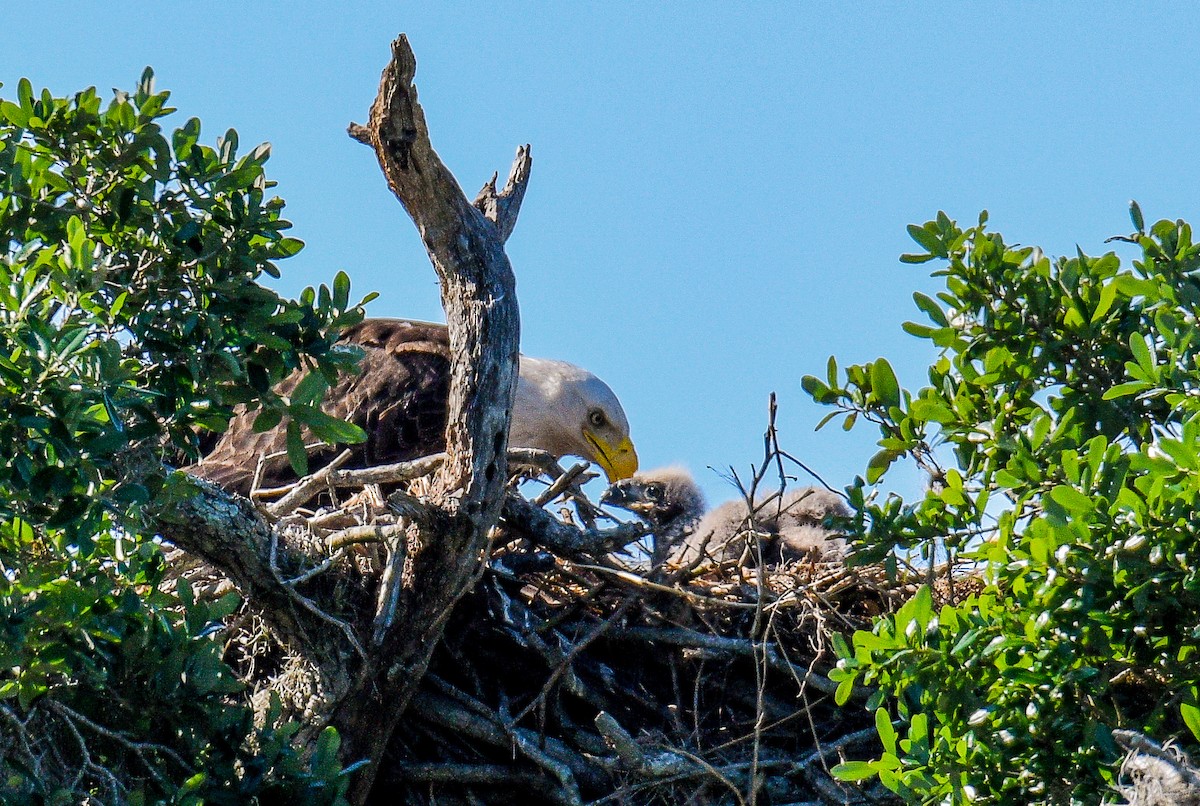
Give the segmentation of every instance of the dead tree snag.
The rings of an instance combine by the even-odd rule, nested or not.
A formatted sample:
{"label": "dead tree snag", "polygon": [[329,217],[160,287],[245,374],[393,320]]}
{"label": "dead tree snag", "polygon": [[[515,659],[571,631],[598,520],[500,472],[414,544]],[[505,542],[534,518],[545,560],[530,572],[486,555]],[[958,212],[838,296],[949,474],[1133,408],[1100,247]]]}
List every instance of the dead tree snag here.
{"label": "dead tree snag", "polygon": [[497,193],[493,177],[473,205],[433,149],[413,80],[416,62],[405,35],[392,42],[392,59],[383,72],[378,94],[365,126],[351,125],[350,136],[374,148],[386,181],[416,225],[439,278],[452,351],[446,460],[436,472],[430,504],[442,511],[437,530],[417,525],[409,530],[405,546],[389,545],[389,555],[404,562],[388,562],[380,594],[371,664],[333,714],[332,723],[341,730],[351,757],[371,758],[372,764],[355,781],[352,800],[362,802],[373,783],[375,766],[403,710],[415,690],[451,610],[479,573],[488,533],[498,520],[507,478],[506,456],[509,424],[517,376],[519,316],[513,271],[502,247],[515,222],[531,166],[528,146],[519,150],[505,189]]}

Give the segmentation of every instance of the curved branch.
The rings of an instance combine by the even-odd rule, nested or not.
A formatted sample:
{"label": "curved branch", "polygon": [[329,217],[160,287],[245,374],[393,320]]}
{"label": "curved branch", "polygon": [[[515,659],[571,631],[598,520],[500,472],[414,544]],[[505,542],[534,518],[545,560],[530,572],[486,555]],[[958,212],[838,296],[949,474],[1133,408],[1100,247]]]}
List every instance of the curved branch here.
{"label": "curved branch", "polygon": [[[296,607],[294,592],[279,580],[280,566],[289,572],[301,568],[308,559],[307,553],[279,543],[280,538],[248,499],[228,493],[213,483],[179,472],[168,484],[187,485],[186,491],[164,497],[164,502],[143,512],[143,525],[186,552],[205,561],[225,574],[277,632],[278,639],[297,647],[312,646],[324,655],[336,655],[336,641],[330,641],[328,625],[313,613]],[[143,472],[153,472],[133,467],[132,473]]]}

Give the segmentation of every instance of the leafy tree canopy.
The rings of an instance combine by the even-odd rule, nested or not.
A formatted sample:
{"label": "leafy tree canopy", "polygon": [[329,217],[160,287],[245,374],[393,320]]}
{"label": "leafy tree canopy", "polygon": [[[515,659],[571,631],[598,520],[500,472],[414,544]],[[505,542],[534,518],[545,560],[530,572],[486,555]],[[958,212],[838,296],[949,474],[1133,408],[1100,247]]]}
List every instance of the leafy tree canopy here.
{"label": "leafy tree canopy", "polygon": [[[241,155],[234,130],[205,146],[195,117],[169,132],[159,122],[173,111],[147,68],[135,90],[103,103],[94,88],[64,99],[20,81],[15,98],[0,100],[0,404],[0,611],[0,799],[75,802],[85,793],[106,801],[187,798],[234,803],[279,786],[312,787],[339,780],[336,734],[331,734],[310,764],[302,765],[286,744],[293,726],[270,724],[249,749],[250,713],[234,696],[240,687],[220,657],[220,620],[239,605],[232,594],[217,602],[194,602],[186,585],[164,588],[164,562],[152,535],[142,534],[138,513],[186,492],[187,485],[168,466],[193,460],[205,435],[224,428],[238,403],[260,408],[257,425],[266,429],[288,416],[293,456],[302,465],[305,438],[355,440],[358,429],[322,415],[317,405],[337,372],[355,364],[357,353],[334,344],[340,329],[362,320],[362,305],[350,305],[347,275],[291,301],[260,284],[264,274],[278,277],[277,262],[300,251],[264,171],[270,148],[265,143]],[[273,393],[273,385],[296,369],[309,374],[290,400]]]}
{"label": "leafy tree canopy", "polygon": [[[863,559],[892,558],[897,547],[975,569],[965,577],[959,570],[957,597],[941,579],[941,607],[926,587],[900,611],[842,644],[839,670],[843,699],[855,683],[870,686],[884,753],[875,761],[842,765],[844,778],[878,777],[908,801],[930,803],[1095,803],[1109,797],[1119,755],[1111,729],[1130,728],[1163,740],[1200,727],[1200,628],[1196,628],[1200,604],[1200,368],[1196,359],[1200,344],[1200,249],[1183,221],[1159,221],[1147,229],[1138,205],[1131,206],[1135,234],[1113,239],[1135,245],[1138,255],[1126,264],[1115,253],[1049,258],[1038,248],[1013,246],[986,227],[986,214],[965,230],[946,216],[908,229],[923,251],[902,258],[911,264],[939,260],[946,288],[935,298],[913,295],[929,324],[907,323],[905,330],[941,348],[924,387],[903,390],[885,358],[840,372],[831,358],[827,379],[804,378],[809,394],[851,421],[869,421],[880,430],[880,449],[852,491]],[[895,462],[914,461],[930,475],[928,490],[915,502],[869,492]],[[972,576],[979,592],[962,595]]]}

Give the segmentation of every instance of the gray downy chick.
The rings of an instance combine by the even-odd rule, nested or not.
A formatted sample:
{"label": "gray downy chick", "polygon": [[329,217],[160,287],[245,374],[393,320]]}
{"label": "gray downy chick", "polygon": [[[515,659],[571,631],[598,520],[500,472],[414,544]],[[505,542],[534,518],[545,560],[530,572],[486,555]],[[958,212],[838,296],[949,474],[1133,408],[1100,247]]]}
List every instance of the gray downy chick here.
{"label": "gray downy chick", "polygon": [[707,507],[704,496],[688,471],[680,467],[669,467],[637,474],[613,484],[601,495],[600,503],[625,509],[639,516],[650,526],[653,538],[652,563],[657,566],[666,558],[672,547],[678,545],[701,519]]}
{"label": "gray downy chick", "polygon": [[764,565],[777,566],[801,559],[836,561],[845,558],[846,541],[825,522],[831,517],[844,517],[850,514],[841,497],[826,489],[815,487],[797,488],[756,503],[753,514],[744,499],[728,502],[702,516],[705,499],[687,470],[675,467],[640,473],[609,488],[600,501],[632,511],[649,523],[656,537],[655,557],[667,554],[676,564],[689,564],[706,558],[721,562],[739,559],[745,551],[750,530],[758,536],[758,548],[747,553],[750,566],[757,564],[760,551]]}

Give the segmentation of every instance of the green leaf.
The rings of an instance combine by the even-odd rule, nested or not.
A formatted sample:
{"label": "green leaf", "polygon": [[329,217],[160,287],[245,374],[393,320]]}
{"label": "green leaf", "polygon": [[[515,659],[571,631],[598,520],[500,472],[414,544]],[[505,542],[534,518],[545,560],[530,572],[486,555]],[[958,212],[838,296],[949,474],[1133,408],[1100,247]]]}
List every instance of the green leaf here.
{"label": "green leaf", "polygon": [[853,692],[854,677],[848,677],[839,684],[835,692],[835,703],[842,707],[849,699]]}
{"label": "green leaf", "polygon": [[848,761],[837,764],[829,771],[836,779],[847,781],[860,781],[873,777],[876,773],[875,769],[870,762],[860,761]]}
{"label": "green leaf", "polygon": [[184,577],[180,576],[176,582],[176,594],[184,608],[191,608],[195,602],[193,589],[191,583]]}
{"label": "green leaf", "polygon": [[28,124],[30,115],[17,104],[10,101],[2,101],[0,104],[0,116],[6,119],[13,125],[19,128],[25,128]]}
{"label": "green leaf", "polygon": [[821,419],[814,428],[814,431],[820,431],[828,422],[841,414],[840,410],[835,410],[828,413],[824,416]]}
{"label": "green leaf", "polygon": [[286,437],[286,449],[290,464],[294,472],[301,477],[308,475],[308,460],[306,448],[300,425],[297,421],[293,420],[287,424]]}
{"label": "green leaf", "polygon": [[889,362],[883,358],[878,358],[871,366],[871,378],[872,390],[879,401],[889,407],[898,406],[900,402],[900,392],[898,380]]}
{"label": "green leaf", "polygon": [[[1129,209],[1130,217],[1136,232],[1140,234],[1145,232],[1145,226],[1143,214],[1139,204],[1135,200],[1131,200],[1129,204]],[[1196,736],[1200,740],[1200,733]]]}
{"label": "green leaf", "polygon": [[882,743],[886,751],[894,755],[897,753],[896,743],[897,735],[886,710],[882,708],[878,708],[875,713],[875,720],[876,728]]}
{"label": "green leaf", "polygon": [[1082,513],[1091,510],[1095,504],[1091,498],[1073,487],[1066,485],[1057,485],[1048,493],[1051,499],[1069,511],[1075,513]]}
{"label": "green leaf", "polygon": [[340,737],[336,729],[331,726],[323,729],[317,741],[316,754],[318,758],[335,758],[340,747]]}
{"label": "green leaf", "polygon": [[358,426],[327,414],[313,407],[293,406],[288,409],[294,418],[310,428],[314,435],[325,442],[341,444],[358,444],[366,441],[366,432]]}
{"label": "green leaf", "polygon": [[876,453],[869,461],[867,467],[867,483],[872,484],[877,483],[890,467],[897,457],[893,451],[885,449]]}
{"label": "green leaf", "polygon": [[830,402],[836,399],[836,394],[820,380],[814,376],[808,375],[804,375],[801,381],[802,389],[812,397],[816,402],[823,403]]}
{"label": "green leaf", "polygon": [[263,409],[256,417],[251,429],[256,433],[263,433],[274,428],[281,422],[283,414],[282,409],[277,408]]}
{"label": "green leaf", "polygon": [[1129,345],[1132,353],[1138,365],[1148,374],[1153,376],[1155,373],[1155,363],[1150,349],[1141,333],[1135,331],[1129,334]]}
{"label": "green leaf", "polygon": [[926,295],[920,292],[914,292],[912,296],[914,301],[918,308],[922,311],[936,324],[941,327],[948,327],[948,320],[944,311],[937,301]]}
{"label": "green leaf", "polygon": [[32,86],[28,78],[23,77],[19,80],[17,91],[18,97],[18,101],[21,107],[27,114],[32,115],[34,110],[33,103],[33,95]]}
{"label": "green leaf", "polygon": [[908,225],[907,231],[910,236],[916,243],[924,248],[932,255],[938,257],[946,257],[946,252],[940,240],[934,233],[930,232],[924,228],[916,225]]}
{"label": "green leaf", "polygon": [[931,327],[908,321],[902,323],[902,329],[907,333],[916,337],[927,339],[931,338],[937,330]]}
{"label": "green leaf", "polygon": [[1116,385],[1105,391],[1101,398],[1104,400],[1110,400],[1140,392],[1146,389],[1151,388],[1151,384],[1141,381],[1132,381]]}
{"label": "green leaf", "polygon": [[923,630],[928,624],[933,612],[931,590],[929,585],[922,585],[912,599],[913,608],[911,616],[915,619]]}
{"label": "green leaf", "polygon": [[1180,711],[1185,723],[1195,739],[1200,742],[1200,708],[1190,703],[1184,702],[1180,704]]}
{"label": "green leaf", "polygon": [[954,412],[939,401],[927,398],[919,398],[912,401],[909,408],[909,415],[918,420],[943,424],[947,424],[955,422],[957,418]]}
{"label": "green leaf", "polygon": [[1090,322],[1094,324],[1099,321],[1109,312],[1116,298],[1117,292],[1117,285],[1114,281],[1103,285],[1097,305],[1091,316]]}
{"label": "green leaf", "polygon": [[291,403],[307,406],[313,406],[319,402],[328,387],[328,382],[320,372],[310,371],[297,385],[291,395]]}
{"label": "green leaf", "polygon": [[298,238],[287,237],[279,240],[275,245],[274,256],[281,258],[294,256],[300,252],[304,246],[304,242]]}
{"label": "green leaf", "polygon": [[345,309],[349,303],[349,296],[351,283],[348,275],[343,271],[339,271],[334,278],[333,289],[333,302],[335,307],[340,310]]}

